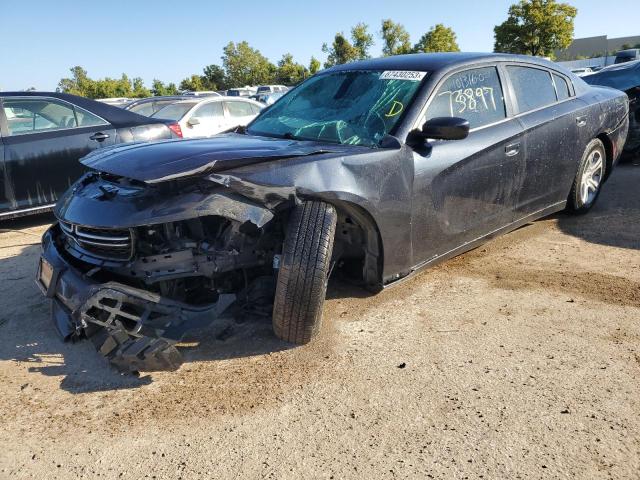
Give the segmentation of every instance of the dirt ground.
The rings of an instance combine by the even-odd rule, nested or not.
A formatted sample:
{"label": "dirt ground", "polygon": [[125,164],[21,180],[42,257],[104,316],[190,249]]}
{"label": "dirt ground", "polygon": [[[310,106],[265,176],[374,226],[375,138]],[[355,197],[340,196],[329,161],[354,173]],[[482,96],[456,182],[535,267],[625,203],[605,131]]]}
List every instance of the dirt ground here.
{"label": "dirt ground", "polygon": [[292,348],[273,339],[268,321],[220,324],[183,347],[186,362],[180,370],[136,377],[117,374],[87,341],[68,345],[59,340],[48,317],[49,307],[33,283],[40,237],[52,217],[46,216],[0,224],[0,478],[369,478],[535,479],[539,478],[640,479],[640,165],[626,164],[614,173],[594,211],[579,219],[561,214],[525,227],[375,296],[345,284],[331,283],[321,338],[307,347]]}

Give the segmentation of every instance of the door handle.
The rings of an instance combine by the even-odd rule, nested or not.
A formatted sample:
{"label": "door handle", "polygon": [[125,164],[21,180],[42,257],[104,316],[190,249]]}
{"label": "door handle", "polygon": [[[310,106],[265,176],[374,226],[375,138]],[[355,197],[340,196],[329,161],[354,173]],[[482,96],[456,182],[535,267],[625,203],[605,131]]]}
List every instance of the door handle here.
{"label": "door handle", "polygon": [[96,140],[95,141],[101,142],[110,137],[110,135],[102,132],[98,132],[88,137],[92,140]]}
{"label": "door handle", "polygon": [[578,127],[582,127],[586,126],[587,122],[587,117],[585,116],[579,116],[581,117],[576,117],[576,122]]}
{"label": "door handle", "polygon": [[507,145],[505,148],[505,153],[507,157],[512,157],[517,155],[520,151],[520,143],[515,143],[513,144]]}

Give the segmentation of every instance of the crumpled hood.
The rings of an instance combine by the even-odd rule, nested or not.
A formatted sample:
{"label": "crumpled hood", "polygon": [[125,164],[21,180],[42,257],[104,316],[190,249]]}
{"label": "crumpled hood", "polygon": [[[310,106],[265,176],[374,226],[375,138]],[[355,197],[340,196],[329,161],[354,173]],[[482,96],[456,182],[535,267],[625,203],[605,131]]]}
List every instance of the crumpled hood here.
{"label": "crumpled hood", "polygon": [[225,134],[209,138],[186,140],[173,140],[150,143],[137,143],[96,150],[81,160],[82,164],[92,169],[148,183],[157,183],[183,177],[216,172],[247,165],[276,159],[346,151],[348,147],[333,144],[262,137],[238,134]]}

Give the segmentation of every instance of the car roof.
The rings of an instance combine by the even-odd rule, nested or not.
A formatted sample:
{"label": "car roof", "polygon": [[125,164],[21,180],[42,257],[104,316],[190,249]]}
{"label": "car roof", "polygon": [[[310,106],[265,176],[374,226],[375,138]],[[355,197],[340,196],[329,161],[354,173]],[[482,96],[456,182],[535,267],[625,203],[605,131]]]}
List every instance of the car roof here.
{"label": "car roof", "polygon": [[186,103],[191,103],[195,105],[197,104],[219,102],[225,101],[238,102],[243,102],[255,104],[260,106],[262,105],[248,98],[240,97],[216,96],[205,96],[201,97],[188,97],[175,103],[179,104]]}
{"label": "car roof", "polygon": [[530,63],[562,71],[566,70],[556,64],[542,58],[528,56],[496,53],[488,53],[449,52],[445,53],[423,53],[393,56],[374,59],[363,60],[335,66],[323,71],[322,73],[353,70],[401,70],[424,71],[432,72],[452,69],[459,66],[487,61],[506,61]]}
{"label": "car roof", "polygon": [[131,105],[145,103],[162,100],[178,100],[185,99],[185,97],[180,95],[177,95],[173,96],[157,96],[147,97],[133,100],[127,105]]}

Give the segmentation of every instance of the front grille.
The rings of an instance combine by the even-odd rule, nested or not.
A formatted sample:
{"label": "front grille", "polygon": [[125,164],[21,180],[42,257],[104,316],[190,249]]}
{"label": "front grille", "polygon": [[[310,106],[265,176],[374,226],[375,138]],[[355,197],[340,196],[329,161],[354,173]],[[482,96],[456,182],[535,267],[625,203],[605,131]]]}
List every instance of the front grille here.
{"label": "front grille", "polygon": [[60,221],[60,227],[66,237],[69,241],[69,246],[74,249],[79,249],[81,253],[89,255],[101,259],[123,261],[129,260],[133,255],[133,239],[131,229],[116,229],[89,227]]}

